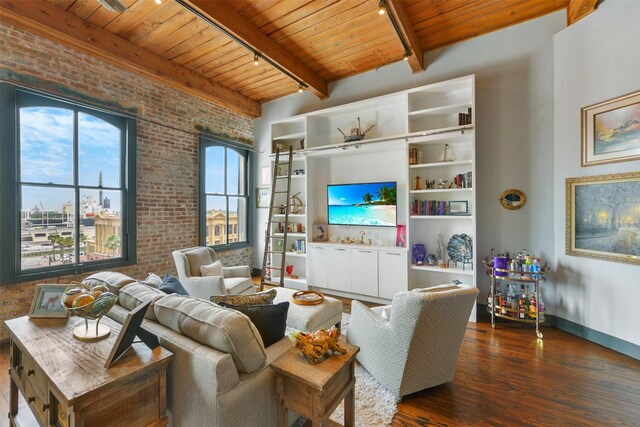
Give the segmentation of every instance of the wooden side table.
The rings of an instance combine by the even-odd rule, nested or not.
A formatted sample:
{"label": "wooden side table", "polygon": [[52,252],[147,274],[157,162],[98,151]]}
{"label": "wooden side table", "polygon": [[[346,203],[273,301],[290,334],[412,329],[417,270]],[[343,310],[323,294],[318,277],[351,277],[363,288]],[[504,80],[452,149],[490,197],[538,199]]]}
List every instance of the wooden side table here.
{"label": "wooden side table", "polygon": [[283,427],[287,425],[288,408],[292,410],[311,421],[313,427],[322,426],[337,425],[328,418],[344,398],[344,427],[353,427],[355,420],[354,389],[355,383],[354,367],[355,357],[360,348],[341,341],[347,350],[347,354],[330,356],[315,365],[310,364],[298,350],[292,348],[283,354],[270,365],[277,375],[276,379],[278,400],[278,426]]}
{"label": "wooden side table", "polygon": [[[109,338],[96,342],[82,342],[73,338],[73,328],[79,322],[79,318],[63,319],[30,319],[26,316],[5,321],[10,334],[10,421],[12,426],[34,425],[34,421],[41,426],[113,426],[117,425],[138,426],[164,426],[169,422],[166,413],[166,368],[173,354],[161,347],[151,350],[144,344],[136,343],[109,369],[104,368],[104,364],[121,328],[120,324],[106,317],[101,320],[110,327],[112,332]],[[18,411],[18,391],[24,396],[33,415],[27,411]]]}

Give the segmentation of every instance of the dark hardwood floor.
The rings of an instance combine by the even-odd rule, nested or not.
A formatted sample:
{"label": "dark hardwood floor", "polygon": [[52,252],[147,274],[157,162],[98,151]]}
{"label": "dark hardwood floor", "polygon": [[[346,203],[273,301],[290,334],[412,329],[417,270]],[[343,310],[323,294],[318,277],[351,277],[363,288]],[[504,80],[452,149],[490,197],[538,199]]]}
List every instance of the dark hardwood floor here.
{"label": "dark hardwood floor", "polygon": [[[640,362],[554,328],[543,327],[544,340],[538,341],[531,327],[505,321],[498,323],[494,331],[486,316],[481,316],[478,323],[469,324],[462,347],[455,378],[453,382],[407,396],[400,403],[392,426],[640,426]],[[8,343],[0,344],[0,414],[8,414]],[[6,416],[0,416],[0,426],[9,425]],[[345,312],[350,312],[350,300],[342,299],[345,303]]]}

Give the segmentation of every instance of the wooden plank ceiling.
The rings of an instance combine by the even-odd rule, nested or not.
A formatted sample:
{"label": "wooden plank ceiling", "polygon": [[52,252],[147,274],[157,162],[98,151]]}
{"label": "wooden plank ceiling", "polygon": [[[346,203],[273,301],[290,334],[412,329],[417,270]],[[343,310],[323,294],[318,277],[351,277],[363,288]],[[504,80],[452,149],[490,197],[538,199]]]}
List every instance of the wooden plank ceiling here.
{"label": "wooden plank ceiling", "polygon": [[[120,50],[129,46],[138,52],[150,53],[162,60],[157,64],[167,64],[199,82],[200,76],[214,84],[210,96],[216,98],[216,88],[227,88],[247,104],[236,108],[252,116],[259,115],[259,104],[298,91],[298,82],[263,60],[254,66],[254,51],[248,50],[174,0],[163,0],[159,5],[153,0],[120,0],[128,9],[122,13],[111,12],[95,0],[1,0],[0,5],[0,19],[5,17],[14,24],[32,23],[30,30],[34,31],[45,22],[26,10],[41,2],[62,13],[71,22],[82,22],[94,39],[106,31],[123,40]],[[228,0],[222,7],[216,8],[217,1],[185,0],[214,21],[228,23],[232,27],[252,30],[240,35],[262,55],[269,56],[273,51],[273,59],[307,84],[313,92],[322,97],[327,96],[326,83],[369,70],[403,59],[404,49],[388,17],[378,13],[378,0]],[[400,30],[410,44],[410,52],[431,50],[484,34],[562,9],[569,9],[569,24],[594,10],[596,1],[587,0],[387,0],[388,8],[398,19]],[[427,66],[412,55],[409,65],[416,72]],[[233,108],[235,101],[227,92],[222,103]],[[40,6],[41,14],[52,16],[51,12]],[[251,38],[263,38],[262,34],[268,37],[253,44]]]}

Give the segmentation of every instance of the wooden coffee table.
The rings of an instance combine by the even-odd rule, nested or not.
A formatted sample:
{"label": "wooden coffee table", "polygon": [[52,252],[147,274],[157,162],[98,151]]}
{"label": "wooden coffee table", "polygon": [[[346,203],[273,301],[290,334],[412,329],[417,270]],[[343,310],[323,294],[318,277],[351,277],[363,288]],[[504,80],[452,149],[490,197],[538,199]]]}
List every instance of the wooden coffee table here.
{"label": "wooden coffee table", "polygon": [[[161,347],[151,350],[144,344],[136,343],[116,362],[108,369],[103,367],[122,325],[106,317],[100,321],[111,328],[111,335],[102,341],[92,342],[82,342],[73,338],[73,330],[76,324],[84,320],[74,317],[67,319],[30,319],[26,316],[5,321],[10,334],[10,422],[12,426],[32,425],[36,423],[42,426],[56,425],[65,427],[126,425],[131,426],[164,426],[169,422],[166,413],[166,368],[173,354]],[[31,412],[25,407],[18,408],[18,392],[23,395]]]}
{"label": "wooden coffee table", "polygon": [[287,426],[288,409],[292,410],[311,421],[312,426],[327,426],[338,425],[328,418],[344,398],[344,427],[353,427],[355,419],[354,390],[355,383],[354,368],[355,357],[360,348],[347,343],[341,339],[341,343],[347,348],[347,354],[330,356],[315,365],[310,364],[298,350],[292,348],[283,354],[270,365],[277,375],[276,379],[278,400],[278,427]]}

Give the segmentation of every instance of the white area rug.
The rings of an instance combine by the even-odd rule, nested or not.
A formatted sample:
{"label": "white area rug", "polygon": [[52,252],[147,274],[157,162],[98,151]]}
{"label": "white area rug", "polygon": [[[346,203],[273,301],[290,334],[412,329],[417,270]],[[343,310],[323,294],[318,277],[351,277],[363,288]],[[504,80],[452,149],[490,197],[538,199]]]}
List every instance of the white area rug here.
{"label": "white area rug", "polygon": [[[377,382],[369,372],[356,362],[355,369],[356,382],[355,387],[355,427],[376,427],[389,426],[397,410],[397,405],[398,399]],[[342,401],[331,416],[330,419],[343,425],[344,421],[344,404]],[[347,333],[350,316],[349,314],[343,314],[341,328],[343,334]],[[301,419],[293,425],[299,427],[303,425],[305,420]]]}

